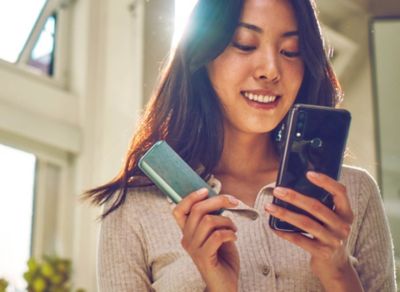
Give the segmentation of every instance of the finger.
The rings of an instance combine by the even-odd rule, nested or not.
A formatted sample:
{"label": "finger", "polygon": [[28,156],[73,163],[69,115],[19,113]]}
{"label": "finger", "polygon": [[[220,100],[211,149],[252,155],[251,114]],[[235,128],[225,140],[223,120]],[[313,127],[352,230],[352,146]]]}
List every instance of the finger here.
{"label": "finger", "polygon": [[203,200],[207,197],[208,193],[208,191],[206,188],[202,188],[184,197],[181,202],[179,202],[173,210],[173,215],[178,224],[181,229],[182,231],[184,227],[188,216],[193,205]]}
{"label": "finger", "polygon": [[214,231],[224,229],[228,229],[236,232],[237,228],[231,219],[223,216],[209,215],[205,215],[201,220],[199,224],[194,233],[192,238],[190,238],[194,247],[198,247],[202,246],[207,239]]}
{"label": "finger", "polygon": [[312,235],[315,238],[327,245],[331,245],[335,246],[340,243],[341,239],[338,238],[326,228],[319,223],[313,219],[305,215],[299,214],[273,204],[266,204],[266,211],[276,217],[297,227]]}
{"label": "finger", "polygon": [[279,199],[295,206],[306,211],[311,214],[317,219],[319,220],[342,239],[347,238],[350,232],[350,225],[329,208],[322,203],[318,200],[314,198],[301,194],[293,190],[280,187],[274,188],[273,194]]}
{"label": "finger", "polygon": [[298,246],[308,252],[314,257],[321,258],[327,260],[331,258],[337,249],[343,245],[343,241],[341,242],[334,248],[324,245],[312,239],[306,237],[298,233],[292,233],[273,230],[274,233],[278,236]]}
{"label": "finger", "polygon": [[335,212],[347,222],[352,224],[353,218],[353,214],[348,196],[347,195],[346,187],[342,184],[328,176],[323,174],[309,171],[307,174],[307,178],[314,184],[322,188],[331,194],[333,198],[335,206]]}
{"label": "finger", "polygon": [[237,241],[237,237],[235,233],[231,230],[225,230],[221,229],[223,230],[217,230],[212,233],[204,243],[202,247],[201,248],[201,254],[204,255],[212,260],[213,260],[217,261],[218,253],[219,248],[225,243]]}
{"label": "finger", "polygon": [[189,237],[189,238],[193,237],[195,231],[201,219],[206,215],[213,211],[218,210],[224,208],[231,208],[238,205],[239,201],[232,196],[228,195],[220,195],[218,196],[212,197],[202,201],[200,201],[193,205],[190,211],[190,215],[188,217],[184,226],[183,231],[184,235]]}

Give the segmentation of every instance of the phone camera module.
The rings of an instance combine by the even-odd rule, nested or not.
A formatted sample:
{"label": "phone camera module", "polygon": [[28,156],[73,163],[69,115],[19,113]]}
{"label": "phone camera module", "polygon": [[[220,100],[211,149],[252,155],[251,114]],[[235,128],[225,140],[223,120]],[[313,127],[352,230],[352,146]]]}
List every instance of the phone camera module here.
{"label": "phone camera module", "polygon": [[302,138],[304,130],[306,119],[306,113],[304,111],[300,111],[297,118],[296,132],[295,135],[297,139]]}
{"label": "phone camera module", "polygon": [[300,111],[299,114],[298,118],[300,121],[304,121],[305,119],[306,113],[304,111]]}

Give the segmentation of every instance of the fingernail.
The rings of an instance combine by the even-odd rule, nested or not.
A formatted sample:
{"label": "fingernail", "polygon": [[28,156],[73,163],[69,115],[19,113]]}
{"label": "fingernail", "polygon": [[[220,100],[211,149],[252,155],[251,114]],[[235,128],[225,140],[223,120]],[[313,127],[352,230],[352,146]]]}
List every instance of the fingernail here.
{"label": "fingernail", "polygon": [[197,189],[196,194],[201,197],[202,196],[206,194],[208,194],[208,189],[206,188],[202,188],[198,190]]}
{"label": "fingernail", "polygon": [[316,172],[312,171],[308,171],[308,175],[313,178],[318,178],[319,176],[320,175]]}
{"label": "fingernail", "polygon": [[277,207],[273,204],[271,203],[267,203],[265,206],[265,208],[268,212],[273,213],[277,211]]}
{"label": "fingernail", "polygon": [[239,200],[232,196],[228,195],[226,196],[231,204],[235,205],[235,206],[239,204]]}
{"label": "fingernail", "polygon": [[274,194],[279,197],[284,197],[287,193],[286,189],[280,187],[276,187],[274,190]]}

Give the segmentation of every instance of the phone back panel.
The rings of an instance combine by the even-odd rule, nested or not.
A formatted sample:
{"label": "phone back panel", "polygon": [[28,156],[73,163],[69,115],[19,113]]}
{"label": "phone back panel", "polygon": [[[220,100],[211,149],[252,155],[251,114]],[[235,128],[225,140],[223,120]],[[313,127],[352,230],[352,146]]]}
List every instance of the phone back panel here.
{"label": "phone back panel", "polygon": [[[332,197],[329,193],[311,183],[306,177],[306,171],[314,171],[325,174],[337,180],[339,176],[349,128],[351,116],[347,110],[308,105],[302,105],[298,104],[293,107],[288,116],[287,128],[284,149],[278,174],[277,185],[292,189],[300,193],[316,198],[330,208],[334,208]],[[270,219],[270,224],[276,229],[292,231],[302,231],[289,224],[274,217]],[[293,206],[275,198],[274,203],[294,211],[305,214],[305,212]]]}

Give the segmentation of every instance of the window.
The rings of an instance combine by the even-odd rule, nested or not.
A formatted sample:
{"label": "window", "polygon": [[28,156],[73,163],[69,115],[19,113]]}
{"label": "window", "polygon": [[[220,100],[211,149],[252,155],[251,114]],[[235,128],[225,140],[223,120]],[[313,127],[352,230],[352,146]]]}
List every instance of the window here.
{"label": "window", "polygon": [[0,144],[0,187],[1,191],[0,200],[0,232],[1,236],[0,245],[0,278],[6,278],[10,285],[18,289],[22,289],[26,286],[22,276],[26,269],[26,263],[31,254],[32,222],[33,215],[34,195],[35,168],[36,158],[33,154],[25,152],[12,148]]}
{"label": "window", "polygon": [[47,19],[46,23],[43,28],[32,52],[30,58],[28,62],[29,65],[36,68],[41,71],[45,74],[52,76],[54,72],[54,50],[55,44],[56,22],[56,13]]}
{"label": "window", "polygon": [[2,45],[0,47],[0,58],[9,62],[14,63],[18,60],[21,53],[28,39],[33,27],[37,21],[40,14],[44,7],[46,0],[15,0],[11,1],[0,1],[0,37]]}
{"label": "window", "polygon": [[377,18],[371,22],[371,28],[372,49],[375,96],[375,109],[378,143],[379,171],[381,188],[394,242],[394,250],[396,258],[398,275],[397,279],[400,286],[400,231],[399,227],[400,221],[400,151],[399,147],[400,139],[400,135],[398,127],[400,121],[398,110],[400,105],[399,96],[400,86],[398,80],[400,72],[398,53],[400,49],[400,41],[398,37],[393,37],[400,34],[400,18],[387,18],[381,19]]}
{"label": "window", "polygon": [[67,60],[69,37],[70,7],[75,0],[13,0],[13,1],[0,1],[0,40],[2,44],[0,48],[0,66],[8,66],[3,63],[11,63],[15,65],[20,69],[24,70],[32,74],[48,78],[60,86],[66,87],[66,78],[65,74],[68,62]]}

